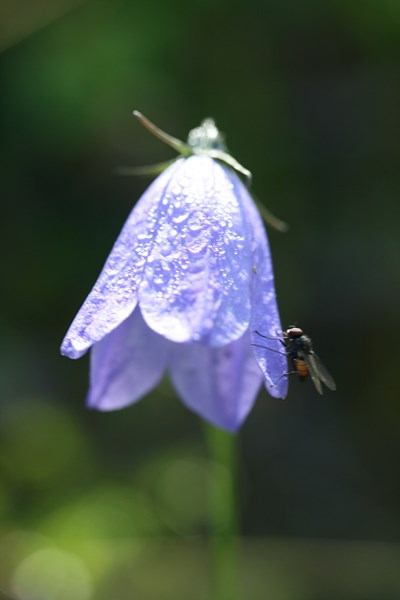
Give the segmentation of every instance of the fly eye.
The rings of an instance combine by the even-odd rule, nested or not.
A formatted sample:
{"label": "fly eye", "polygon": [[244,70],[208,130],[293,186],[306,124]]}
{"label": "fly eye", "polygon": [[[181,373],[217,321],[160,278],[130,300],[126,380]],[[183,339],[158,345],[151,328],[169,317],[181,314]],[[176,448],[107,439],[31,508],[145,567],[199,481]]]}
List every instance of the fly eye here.
{"label": "fly eye", "polygon": [[296,338],[302,336],[303,334],[303,330],[297,327],[289,327],[287,331],[287,333],[288,337],[292,338]]}

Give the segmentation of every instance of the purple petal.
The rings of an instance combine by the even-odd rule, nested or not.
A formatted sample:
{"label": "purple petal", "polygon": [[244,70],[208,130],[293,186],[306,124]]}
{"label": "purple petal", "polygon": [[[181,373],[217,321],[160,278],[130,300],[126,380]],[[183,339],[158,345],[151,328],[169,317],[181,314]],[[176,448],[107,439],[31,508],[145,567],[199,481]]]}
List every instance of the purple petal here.
{"label": "purple petal", "polygon": [[[276,297],[272,262],[270,250],[264,226],[258,211],[249,193],[237,176],[232,172],[231,177],[235,184],[235,188],[240,196],[250,221],[250,226],[253,233],[251,243],[253,263],[252,269],[253,273],[252,310],[250,328],[254,353],[265,378],[266,387],[271,396],[279,398],[286,398],[288,386],[287,365],[287,359],[284,347],[279,340],[282,334],[282,328],[280,320]],[[263,339],[257,332],[272,338],[272,340]]]}
{"label": "purple petal", "polygon": [[166,187],[176,171],[180,168],[182,160],[178,160],[157,178],[142,196],[130,214],[113,248],[95,285],[75,318],[66,335],[61,348],[61,353],[71,358],[80,358],[92,344],[100,340],[128,317],[134,309],[137,303],[137,292],[149,250],[156,235],[158,224],[157,209],[159,200],[163,195]]}
{"label": "purple petal", "polygon": [[168,354],[172,344],[149,329],[137,308],[132,315],[99,342],[94,345],[91,352],[90,387],[88,398],[89,406],[103,411],[119,409],[137,401],[157,384],[166,368]]}
{"label": "purple petal", "polygon": [[241,338],[223,347],[213,348],[199,344],[180,344],[174,345],[172,358],[171,375],[175,388],[187,406],[206,420],[219,427],[233,432],[238,429],[251,409],[262,381],[262,374],[253,354],[250,341],[250,336],[247,331]]}
{"label": "purple petal", "polygon": [[250,316],[251,260],[247,220],[226,171],[213,159],[203,156],[192,156],[184,161],[171,179],[160,204],[157,232],[149,254],[139,292],[139,300],[144,319],[153,330],[176,342],[201,341],[212,346],[224,345],[240,337],[248,327]]}

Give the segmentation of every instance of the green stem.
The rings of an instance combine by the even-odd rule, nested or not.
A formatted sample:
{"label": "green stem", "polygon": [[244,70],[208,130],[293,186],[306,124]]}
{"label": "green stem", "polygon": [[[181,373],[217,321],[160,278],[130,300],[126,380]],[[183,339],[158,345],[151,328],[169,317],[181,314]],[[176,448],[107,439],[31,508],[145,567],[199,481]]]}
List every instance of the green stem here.
{"label": "green stem", "polygon": [[209,452],[213,461],[212,468],[210,498],[210,519],[211,539],[213,600],[234,600],[238,595],[237,526],[238,522],[236,500],[236,472],[237,468],[236,443],[235,436],[206,424],[206,433]]}

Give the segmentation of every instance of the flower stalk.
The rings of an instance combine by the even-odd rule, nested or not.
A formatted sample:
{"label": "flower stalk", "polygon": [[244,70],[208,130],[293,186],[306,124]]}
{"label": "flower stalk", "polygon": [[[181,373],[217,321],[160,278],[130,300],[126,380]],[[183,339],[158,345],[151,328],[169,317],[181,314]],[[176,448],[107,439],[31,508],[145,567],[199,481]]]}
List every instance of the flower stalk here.
{"label": "flower stalk", "polygon": [[209,425],[205,425],[206,436],[208,448],[212,461],[212,470],[210,486],[209,508],[210,512],[211,552],[212,586],[212,600],[234,600],[238,595],[238,548],[237,533],[238,525],[237,502],[237,450],[236,437],[222,430]]}

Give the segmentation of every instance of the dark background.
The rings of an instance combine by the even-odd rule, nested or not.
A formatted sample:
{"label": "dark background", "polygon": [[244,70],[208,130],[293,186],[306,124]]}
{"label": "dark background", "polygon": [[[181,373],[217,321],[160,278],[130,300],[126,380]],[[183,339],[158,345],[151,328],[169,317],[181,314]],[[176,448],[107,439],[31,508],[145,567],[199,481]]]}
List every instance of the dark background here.
{"label": "dark background", "polygon": [[328,2],[287,0],[131,2],[122,0],[64,2],[3,2],[0,10],[1,146],[0,151],[2,276],[0,326],[0,588],[22,600],[155,599],[209,599],[206,493],[210,469],[201,420],[184,408],[167,381],[136,406],[113,413],[95,413],[85,408],[89,358],[73,362],[59,356],[59,346],[64,333],[95,280],[128,213],[149,182],[144,178],[115,176],[119,165],[145,165],[172,158],[173,154],[132,119],[132,109],[139,109],[166,131],[181,139],[206,116],[213,116],[226,136],[231,153],[253,173],[253,191],[271,211],[291,225],[287,234],[269,230],[282,323],[298,322],[312,337],[317,350],[337,382],[337,392],[318,397],[310,382],[303,385],[293,378],[286,401],[273,400],[263,391],[239,435],[240,461],[241,598],[284,600],[391,600],[400,598],[399,351],[399,245],[400,5],[397,0]]}

